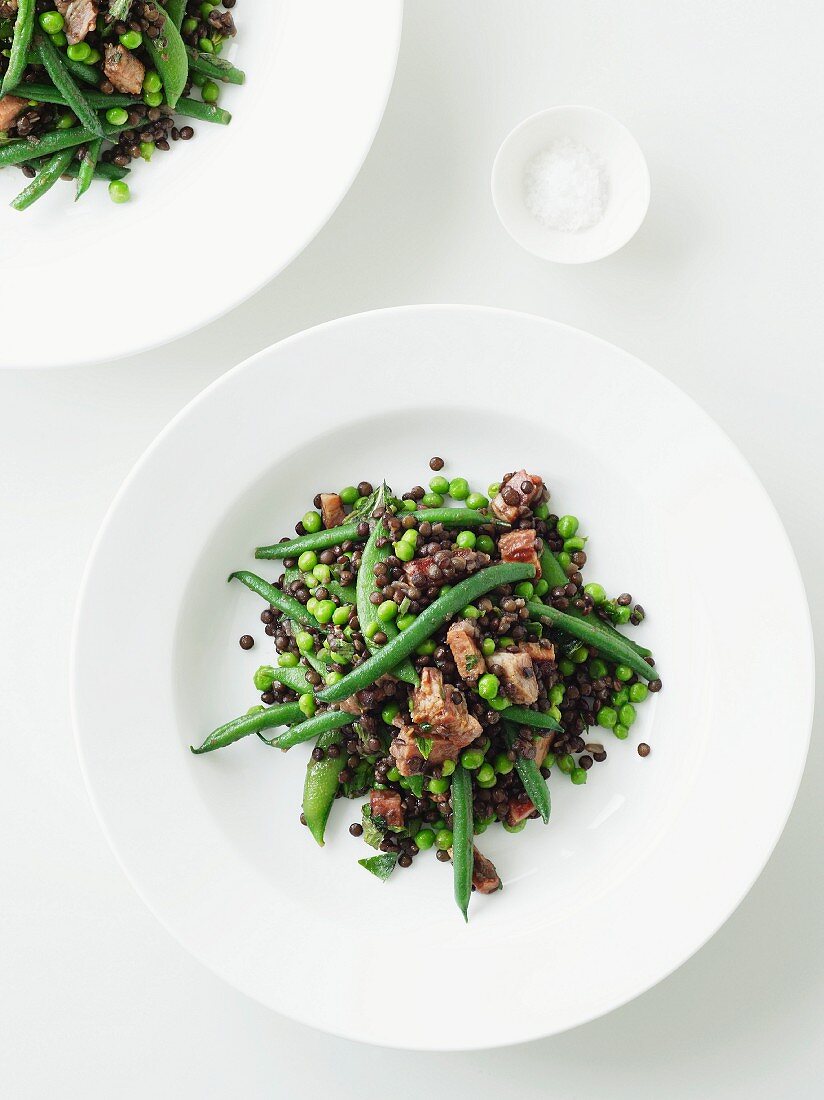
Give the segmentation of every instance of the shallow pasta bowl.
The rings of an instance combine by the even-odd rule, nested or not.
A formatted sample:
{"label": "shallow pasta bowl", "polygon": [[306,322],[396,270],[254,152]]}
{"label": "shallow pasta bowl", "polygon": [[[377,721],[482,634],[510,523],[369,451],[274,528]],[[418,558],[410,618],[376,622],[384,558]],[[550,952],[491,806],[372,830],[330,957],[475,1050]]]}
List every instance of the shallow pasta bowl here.
{"label": "shallow pasta bowl", "polygon": [[[160,920],[193,954],[232,984],[280,1012],[335,1034],[379,1044],[421,1049],[483,1048],[549,1035],[598,1016],[646,990],[687,959],[728,917],[759,874],[784,825],[805,763],[813,700],[809,616],[791,548],[764,490],[725,435],[668,381],[620,350],[581,332],[525,315],[462,307],[418,307],[354,316],[295,336],[237,367],[194,400],[155,441],[124,484],[96,541],[80,597],[73,649],[73,712],[83,770],[101,822],[130,879]],[[359,804],[336,802],[324,850],[316,847],[298,821],[307,748],[277,754],[252,738],[202,758],[188,752],[215,726],[257,702],[251,673],[273,655],[252,593],[224,582],[231,570],[251,565],[253,547],[285,535],[318,490],[384,477],[397,487],[421,482],[435,453],[447,459],[446,471],[482,486],[520,464],[546,476],[556,509],[576,513],[589,536],[587,572],[612,591],[629,590],[649,611],[639,639],[653,643],[665,689],[644,704],[632,733],[653,747],[642,760],[632,741],[608,743],[609,757],[580,788],[552,774],[553,818],[515,835],[489,828],[481,845],[504,877],[503,893],[473,899],[467,926],[453,903],[450,866],[424,857],[383,885],[356,865],[370,851],[346,832]],[[765,682],[785,700],[783,750],[776,756],[761,708]],[[750,600],[762,581],[764,559],[782,579],[781,603]],[[380,1012],[381,973],[394,955],[393,973],[404,994]],[[716,600],[717,546],[736,569],[737,583]],[[431,1013],[433,976],[448,976],[450,1012]],[[632,403],[633,432],[616,432],[614,409]],[[587,426],[564,413],[585,397]],[[278,380],[278,417],[261,397]],[[311,418],[299,380],[312,370]],[[136,689],[125,704],[121,688],[124,667]],[[712,765],[719,743],[736,768]],[[257,645],[243,653],[236,640],[248,631]]]}

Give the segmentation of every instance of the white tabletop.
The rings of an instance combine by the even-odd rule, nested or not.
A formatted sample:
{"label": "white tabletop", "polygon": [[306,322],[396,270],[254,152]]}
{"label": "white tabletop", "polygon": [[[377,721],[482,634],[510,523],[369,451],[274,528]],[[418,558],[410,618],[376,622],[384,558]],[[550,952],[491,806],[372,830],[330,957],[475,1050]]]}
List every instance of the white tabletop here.
{"label": "white tabletop", "polygon": [[[472,1097],[480,1088],[527,1098],[802,1098],[819,1096],[823,1065],[824,975],[821,788],[824,754],[817,734],[795,812],[764,874],[731,920],[695,958],[651,992],[608,1017],[558,1038],[489,1054],[413,1056],[333,1040],[278,1017],[230,989],[188,957],[144,908],[114,860],[92,812],[76,761],[67,707],[67,653],[75,596],[87,551],[118,484],[157,431],[200,389],[243,357],[297,330],[346,313],[410,302],[477,302],[539,313],[587,329],[642,357],[697,399],[733,437],[768,488],[795,546],[824,651],[823,355],[822,296],[824,79],[820,55],[824,10],[816,0],[688,1],[409,0],[397,81],[381,131],[362,174],[325,230],[288,271],[250,302],[207,330],[151,355],[92,369],[0,374],[0,821],[0,916],[0,1092],[10,1097],[363,1097],[367,1081],[384,1080],[394,1097]],[[652,204],[646,223],[627,248],[600,264],[575,268],[550,266],[518,249],[499,226],[489,198],[489,171],[497,146],[513,124],[538,108],[563,101],[599,105],[627,123],[646,151],[652,176]],[[764,714],[782,751],[781,703],[764,684]],[[374,981],[402,985],[402,970],[387,956]],[[781,599],[781,583],[765,560],[763,600]],[[719,545],[719,599],[736,574]],[[140,690],[123,664],[122,701]],[[633,409],[616,409],[616,425],[631,428]],[[735,768],[719,744],[717,767]],[[277,394],[272,394],[272,424],[277,431]]]}

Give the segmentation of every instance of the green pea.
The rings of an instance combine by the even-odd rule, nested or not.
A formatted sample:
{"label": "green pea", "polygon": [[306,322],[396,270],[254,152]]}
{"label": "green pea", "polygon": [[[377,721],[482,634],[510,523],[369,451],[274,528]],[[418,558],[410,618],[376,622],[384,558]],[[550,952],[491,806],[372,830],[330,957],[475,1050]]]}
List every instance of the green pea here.
{"label": "green pea", "polygon": [[544,596],[549,590],[549,585],[547,581],[542,579],[535,582],[535,595],[540,598]]}
{"label": "green pea", "polygon": [[416,833],[413,839],[417,847],[422,851],[432,848],[435,842],[435,835],[433,831],[425,828]]}
{"label": "green pea", "polygon": [[208,53],[214,53],[214,45],[210,38],[202,37],[198,41],[198,47],[201,52]]}
{"label": "green pea", "polygon": [[454,773],[456,765],[454,760],[448,759],[443,762],[442,767],[442,775],[445,777],[450,775]]}
{"label": "green pea", "polygon": [[558,664],[559,670],[564,677],[568,677],[574,674],[575,670],[575,666],[572,661],[566,658],[562,658]]}
{"label": "green pea", "polygon": [[548,519],[549,513],[549,509],[546,503],[536,505],[533,511],[535,518],[545,521]]}
{"label": "green pea", "polygon": [[444,502],[444,498],[441,494],[435,493],[426,493],[421,500],[421,504],[426,508],[438,508],[442,506]]}
{"label": "green pea", "polygon": [[399,704],[395,700],[384,705],[381,712],[381,717],[384,723],[391,724],[393,719],[396,717],[400,710]]}
{"label": "green pea", "polygon": [[605,728],[614,728],[618,721],[618,712],[612,707],[602,707],[598,713],[596,718],[597,724]]}
{"label": "green pea", "polygon": [[318,563],[316,552],[310,550],[302,552],[298,559],[298,568],[303,572],[311,572]]}
{"label": "green pea", "polygon": [[399,630],[403,631],[409,628],[413,624],[417,617],[416,615],[409,613],[401,616],[397,619],[396,624]]}
{"label": "green pea", "polygon": [[441,475],[437,475],[430,480],[429,485],[431,492],[442,495],[448,493],[449,489],[449,483],[448,479]]}
{"label": "green pea", "polygon": [[359,494],[357,488],[350,485],[340,490],[339,495],[343,504],[348,505],[353,505],[358,498]]}
{"label": "green pea", "polygon": [[394,600],[385,600],[377,607],[377,616],[380,621],[384,623],[390,622],[397,617],[398,607]]}
{"label": "green pea", "polygon": [[618,723],[613,728],[614,735],[619,739],[623,740],[628,738],[629,734],[629,729],[625,724]]}
{"label": "green pea", "polygon": [[431,656],[435,651],[437,647],[437,644],[434,639],[428,639],[421,643],[415,650],[416,655],[421,656]]}
{"label": "green pea", "polygon": [[482,652],[484,656],[491,656],[495,651],[495,641],[491,638],[484,638],[481,644]]}
{"label": "green pea", "polygon": [[393,550],[396,557],[403,562],[408,562],[413,560],[415,552],[415,547],[408,542],[401,541],[393,544]]}
{"label": "green pea", "polygon": [[351,616],[353,609],[352,605],[346,604],[342,604],[333,614],[332,619],[333,625],[342,626],[347,624]]}
{"label": "green pea", "polygon": [[576,765],[573,755],[566,754],[557,761],[557,765],[564,774],[571,774]]}
{"label": "green pea", "polygon": [[474,770],[480,768],[484,761],[484,753],[477,749],[465,749],[460,756],[461,763],[467,770]]}
{"label": "green pea", "polygon": [[266,692],[270,690],[274,682],[274,669],[270,666],[261,666],[255,671],[253,679],[255,689],[261,692]]}
{"label": "green pea", "polygon": [[184,18],[181,28],[182,33],[185,35],[190,35],[197,29],[198,21],[195,17],[191,17]]}
{"label": "green pea", "polygon": [[619,691],[612,694],[612,701],[615,706],[619,707],[629,701],[629,689],[625,687]]}
{"label": "green pea", "polygon": [[319,623],[324,624],[330,622],[333,614],[336,609],[336,605],[330,600],[323,600],[319,602],[314,614]]}
{"label": "green pea", "polygon": [[77,120],[76,116],[71,111],[66,111],[61,113],[57,120],[56,125],[56,129],[70,129],[76,124]]}
{"label": "green pea", "polygon": [[549,701],[552,706],[559,706],[563,700],[565,695],[566,689],[563,684],[556,684],[550,689],[549,696]]}
{"label": "green pea", "polygon": [[311,510],[305,513],[301,521],[307,533],[314,533],[321,530],[323,523],[321,516],[317,511]]}
{"label": "green pea", "polygon": [[594,679],[599,679],[604,677],[607,675],[608,671],[606,664],[600,659],[595,659],[590,662],[589,668],[590,676]]}
{"label": "green pea", "polygon": [[500,491],[501,486],[500,483],[491,483],[488,487],[487,491],[490,498],[494,498]]}
{"label": "green pea", "polygon": [[89,55],[85,59],[83,63],[89,66],[97,64],[101,59],[102,55],[97,49],[91,48]]}
{"label": "green pea", "polygon": [[201,91],[202,98],[205,103],[216,104],[220,97],[220,87],[215,81],[207,81]]}
{"label": "green pea", "polygon": [[531,600],[535,593],[534,585],[529,581],[523,581],[515,586],[515,595],[524,599]]}
{"label": "green pea", "polygon": [[147,70],[144,76],[142,87],[144,92],[155,93],[162,90],[162,81],[158,73],[153,70]]}
{"label": "green pea", "polygon": [[455,540],[458,547],[463,548],[471,549],[475,548],[477,539],[475,532],[467,530],[459,532]]}
{"label": "green pea", "polygon": [[442,794],[447,792],[450,786],[450,782],[448,778],[433,778],[429,780],[428,787],[429,791],[436,794]]}
{"label": "green pea", "polygon": [[441,596],[446,594],[451,590],[453,586],[446,584],[448,585],[442,585],[440,590]]}
{"label": "green pea", "polygon": [[155,150],[155,146],[154,142],[144,142],[146,141],[140,143],[140,156],[147,162],[149,162]]}
{"label": "green pea", "polygon": [[413,499],[408,498],[404,500],[403,499],[402,503],[404,510],[411,513],[416,511],[417,507],[417,502]]}
{"label": "green pea", "polygon": [[483,789],[490,789],[496,786],[498,780],[493,771],[491,778],[487,778],[481,779],[479,776],[476,780],[477,786]]}
{"label": "green pea", "polygon": [[594,582],[584,585],[584,592],[591,597],[596,605],[601,605],[607,600],[606,592],[602,585]]}
{"label": "green pea", "polygon": [[500,753],[495,757],[494,764],[495,772],[502,775],[508,774],[514,769],[514,762],[510,760],[506,753]]}
{"label": "green pea", "polygon": [[586,540],[580,537],[574,537],[565,540],[563,548],[565,552],[570,553],[583,550],[585,546]]}
{"label": "green pea", "polygon": [[360,507],[365,505],[369,498],[365,496],[359,496],[355,503],[355,507]]}
{"label": "green pea", "polygon": [[125,48],[131,51],[139,48],[142,44],[143,40],[142,35],[139,31],[134,30],[130,30],[119,36],[120,44]]}
{"label": "green pea", "polygon": [[555,766],[556,762],[556,757],[554,753],[550,752],[546,754],[542,767],[548,770]]}
{"label": "green pea", "polygon": [[478,551],[489,554],[493,553],[495,549],[495,544],[493,539],[487,534],[477,535],[475,547]]}
{"label": "green pea", "polygon": [[294,638],[299,650],[303,653],[314,651],[314,640],[312,635],[308,631],[300,630]]}
{"label": "green pea", "polygon": [[449,495],[456,500],[462,501],[468,498],[470,491],[467,480],[463,478],[453,478],[449,483]]}
{"label": "green pea", "polygon": [[502,821],[502,823],[504,830],[510,833],[518,833],[523,830],[526,826],[528,818],[526,818],[513,825],[510,824],[506,821]]}
{"label": "green pea", "polygon": [[398,782],[400,778],[400,774],[396,767],[392,767],[386,772],[388,782]]}
{"label": "green pea", "polygon": [[280,667],[289,668],[296,667],[299,663],[299,659],[298,655],[292,652],[281,653],[278,659],[278,663]]}
{"label": "green pea", "polygon": [[623,682],[630,680],[633,675],[633,671],[629,667],[622,665],[616,666],[614,674],[617,679]]}
{"label": "green pea", "polygon": [[474,825],[474,835],[480,835],[485,832],[488,826],[486,823],[476,821]]}
{"label": "green pea", "polygon": [[111,200],[117,204],[122,204],[128,202],[130,197],[130,192],[127,182],[120,180],[114,180],[109,183],[108,192]]}
{"label": "green pea", "polygon": [[566,571],[569,567],[571,563],[571,558],[570,554],[564,551],[560,551],[557,556],[560,566]]}
{"label": "green pea", "polygon": [[315,579],[324,585],[328,584],[332,576],[330,566],[320,563],[313,567],[312,574]]}
{"label": "green pea", "polygon": [[154,93],[144,93],[142,98],[143,98],[144,103],[150,107],[158,107],[162,104],[163,100],[162,92],[158,92]]}
{"label": "green pea", "polygon": [[201,17],[204,22],[208,20],[209,16],[216,6],[216,5],[204,1],[200,5],[199,9]]}
{"label": "green pea", "polygon": [[485,507],[489,504],[488,498],[482,494],[477,492],[471,492],[465,502],[467,508],[474,510],[478,510]]}
{"label": "green pea", "polygon": [[495,780],[495,769],[490,763],[486,762],[482,764],[477,773],[476,778],[482,784]]}
{"label": "green pea", "polygon": [[314,697],[311,693],[307,693],[300,696],[298,700],[298,705],[301,712],[305,717],[309,718],[313,717],[316,711],[316,705]]}
{"label": "green pea", "polygon": [[89,44],[85,42],[80,42],[67,47],[66,51],[67,55],[71,60],[81,62],[85,61],[91,52],[91,48]]}
{"label": "green pea", "polygon": [[561,713],[558,706],[556,705],[550,707],[547,713],[549,713],[551,717],[555,718],[559,723],[561,719]]}
{"label": "green pea", "polygon": [[43,13],[39,17],[39,23],[41,27],[47,34],[51,35],[56,34],[62,31],[64,26],[64,18],[58,11],[48,11]]}
{"label": "green pea", "polygon": [[629,727],[635,722],[637,715],[635,708],[631,703],[625,703],[619,710],[618,715],[620,724]]}
{"label": "green pea", "polygon": [[419,532],[414,528],[404,531],[400,541],[406,542],[413,546],[416,546],[419,536]]}
{"label": "green pea", "polygon": [[514,639],[509,636],[502,636],[498,638],[497,645],[499,649],[505,649],[513,647],[515,644]]}
{"label": "green pea", "polygon": [[575,536],[579,526],[579,521],[576,516],[568,515],[564,515],[559,518],[557,525],[557,532],[560,537],[566,540]]}
{"label": "green pea", "polygon": [[630,686],[629,691],[629,700],[634,703],[642,703],[648,696],[649,692],[647,686],[644,684],[639,682]]}
{"label": "green pea", "polygon": [[314,614],[317,607],[319,601],[313,596],[308,599],[306,606],[307,610],[310,614]]}
{"label": "green pea", "polygon": [[452,831],[445,829],[440,829],[437,834],[435,840],[436,847],[440,850],[446,850],[452,847],[453,841],[453,836]]}
{"label": "green pea", "polygon": [[487,701],[491,709],[498,711],[502,711],[508,708],[511,704],[510,700],[505,696],[499,695]]}
{"label": "green pea", "polygon": [[575,767],[570,774],[570,777],[573,784],[582,785],[586,783],[587,779],[587,771],[581,767]]}
{"label": "green pea", "polygon": [[491,673],[485,673],[480,678],[478,682],[477,689],[480,696],[486,700],[491,700],[498,696],[500,687],[500,682],[497,676]]}
{"label": "green pea", "polygon": [[614,616],[616,624],[621,625],[628,623],[631,615],[631,609],[626,606],[618,606]]}
{"label": "green pea", "polygon": [[60,49],[66,48],[68,42],[66,34],[62,31],[49,35],[50,39],[55,46]]}
{"label": "green pea", "polygon": [[481,612],[473,605],[469,605],[462,610],[461,614],[463,618],[473,620],[477,619],[481,617]]}

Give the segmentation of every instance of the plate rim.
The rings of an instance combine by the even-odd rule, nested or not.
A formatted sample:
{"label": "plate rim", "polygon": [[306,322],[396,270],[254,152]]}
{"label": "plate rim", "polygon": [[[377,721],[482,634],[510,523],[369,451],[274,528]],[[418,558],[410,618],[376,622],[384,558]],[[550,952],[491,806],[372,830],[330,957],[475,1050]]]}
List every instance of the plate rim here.
{"label": "plate rim", "polygon": [[[218,977],[273,1012],[325,1033],[352,1041],[389,1049],[449,1052],[496,1049],[519,1045],[560,1034],[601,1018],[644,994],[677,971],[706,945],[735,912],[761,876],[783,834],[793,808],[808,759],[815,705],[815,647],[809,603],[803,578],[793,547],[777,509],[754,469],[727,432],[694,398],[650,364],[610,341],[569,324],[526,312],[482,305],[443,303],[420,304],[373,309],[332,319],[290,335],[249,356],[208,385],[181,408],[146,447],[123,480],[108,508],[92,543],[76,599],[69,654],[69,705],[75,747],[89,799],[108,843],[131,886],[160,924],[183,948]],[[779,825],[768,849],[760,855],[753,876],[728,905],[722,906],[723,914],[700,941],[689,946],[674,965],[650,981],[644,979],[631,993],[614,996],[596,1009],[581,1012],[561,1028],[546,1029],[539,1026],[514,1039],[499,1042],[455,1043],[407,1042],[397,1044],[368,1039],[343,1027],[321,1026],[303,1015],[276,1009],[224,974],[218,966],[190,947],[167,922],[132,875],[110,831],[94,791],[83,748],[78,711],[77,686],[78,641],[86,596],[99,552],[119,504],[152,456],[183,418],[231,378],[274,351],[329,329],[362,322],[370,318],[435,312],[495,315],[542,325],[574,334],[578,338],[601,345],[630,359],[657,378],[715,428],[740,461],[748,478],[774,519],[792,565],[801,600],[809,673],[804,685],[803,706],[799,705],[799,714],[806,714],[803,745],[799,745],[798,763],[792,784],[787,783]]]}

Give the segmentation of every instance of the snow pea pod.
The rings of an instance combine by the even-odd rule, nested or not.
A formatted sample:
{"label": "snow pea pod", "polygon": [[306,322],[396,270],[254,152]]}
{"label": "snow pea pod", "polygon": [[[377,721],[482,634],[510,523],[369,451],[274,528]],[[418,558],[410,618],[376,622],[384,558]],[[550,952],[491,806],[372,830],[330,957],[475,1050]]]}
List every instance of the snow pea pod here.
{"label": "snow pea pod", "polygon": [[34,26],[35,12],[36,5],[35,0],[19,0],[13,34],[9,63],[0,88],[0,96],[6,95],[18,84],[26,67],[28,51]]}
{"label": "snow pea pod", "polygon": [[163,83],[165,101],[174,109],[182,94],[188,79],[188,59],[183,41],[177,26],[161,4],[155,0],[154,5],[163,17],[157,38],[144,37],[143,42]]}
{"label": "snow pea pod", "polygon": [[69,148],[54,155],[31,182],[26,186],[10,204],[15,210],[24,211],[46,193],[62,175],[69,163],[73,155],[73,149]]}
{"label": "snow pea pod", "polygon": [[627,665],[642,678],[648,681],[658,679],[658,672],[649,665],[625,637],[617,632],[611,634],[601,628],[602,624],[589,621],[591,616],[577,617],[536,601],[527,601],[526,605],[531,618],[555,627],[567,634],[597,648],[605,656],[619,664]]}
{"label": "snow pea pod", "polygon": [[[336,756],[331,758],[327,753],[319,762],[310,757],[307,766],[304,787],[302,807],[304,818],[311,834],[319,846],[324,846],[324,837],[325,829],[338,788],[340,775],[348,759],[343,751]],[[340,745],[341,735],[337,728],[332,728],[321,734],[317,741],[317,747],[325,750],[334,745]]]}
{"label": "snow pea pod", "polygon": [[527,708],[513,705],[506,708],[502,713],[504,718],[524,725],[555,731],[559,731],[563,728],[560,723],[549,714],[531,710]]}
{"label": "snow pea pod", "polygon": [[321,625],[317,621],[298,600],[282,591],[256,575],[246,571],[238,571],[230,575],[229,581],[236,579],[290,618],[304,626],[327,631],[328,627]]}
{"label": "snow pea pod", "polygon": [[[197,72],[216,80],[240,85],[245,82],[245,73],[224,59],[212,54],[202,53],[187,45],[186,48],[190,71]],[[167,9],[171,13],[171,5],[167,5]]]}
{"label": "snow pea pod", "polygon": [[173,107],[176,113],[182,116],[223,125],[227,125],[233,120],[230,112],[217,106],[187,97],[181,96]]}
{"label": "snow pea pod", "polygon": [[[387,530],[382,520],[377,520],[364,548],[357,576],[356,593],[356,605],[360,628],[370,652],[374,653],[381,648],[369,636],[367,630],[371,627],[384,633],[389,640],[398,634],[398,629],[393,621],[383,622],[378,615],[378,608],[370,599],[377,590],[374,571],[377,564],[387,558],[392,552],[391,542],[387,542],[385,546],[378,546],[378,542],[387,538]],[[396,677],[414,686],[419,683],[419,678],[408,657],[392,671]]]}
{"label": "snow pea pod", "polygon": [[[515,767],[527,795],[540,814],[545,824],[548,823],[551,811],[551,804],[548,786],[535,761],[518,756],[515,762]],[[516,739],[516,731],[509,721],[507,713],[507,719],[504,723],[504,736],[508,748],[512,749]]]}
{"label": "snow pea pod", "polygon": [[180,29],[186,10],[187,5],[186,0],[167,0],[166,7],[166,11],[170,19],[172,19],[176,27]]}
{"label": "snow pea pod", "polygon": [[255,687],[261,691],[269,691],[274,683],[279,683],[300,694],[311,694],[314,690],[313,685],[307,680],[304,669],[299,665],[295,667],[283,667],[261,666],[255,674]]}
{"label": "snow pea pod", "polygon": [[471,773],[459,762],[452,776],[451,795],[453,818],[453,838],[452,851],[454,894],[456,902],[466,921],[468,920],[468,908],[471,894],[474,857],[473,852],[474,825],[473,810],[472,782]]}
{"label": "snow pea pod", "polygon": [[75,201],[81,198],[88,189],[94,177],[102,146],[102,139],[99,138],[89,143],[78,168]]}
{"label": "snow pea pod", "polygon": [[215,729],[198,748],[191,746],[191,753],[198,755],[224,747],[244,737],[262,730],[292,723],[301,723],[304,716],[297,702],[283,704],[250,714],[245,714]]}
{"label": "snow pea pod", "polygon": [[62,94],[68,107],[74,112],[82,126],[101,139],[104,135],[103,126],[97,114],[76,84],[72,75],[64,64],[62,57],[50,39],[38,34],[35,40],[35,49],[40,60],[58,91]]}

